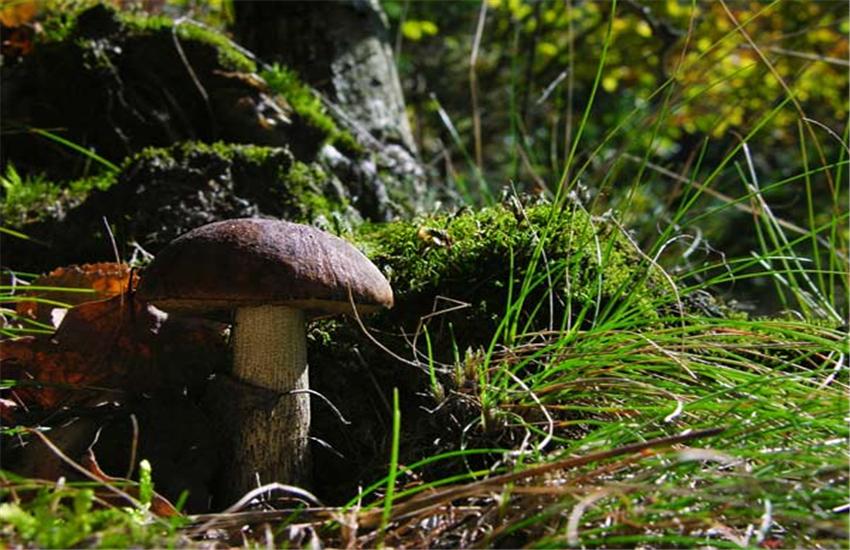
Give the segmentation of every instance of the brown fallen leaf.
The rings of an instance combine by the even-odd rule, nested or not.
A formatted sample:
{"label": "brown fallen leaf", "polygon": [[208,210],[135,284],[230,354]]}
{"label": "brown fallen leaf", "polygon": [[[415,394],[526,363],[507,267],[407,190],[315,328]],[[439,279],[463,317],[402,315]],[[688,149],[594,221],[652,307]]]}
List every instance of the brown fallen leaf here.
{"label": "brown fallen leaf", "polygon": [[[190,494],[187,506],[204,511],[209,503],[208,485],[218,459],[209,422],[192,402],[203,393],[212,372],[229,364],[224,324],[193,318],[172,317],[126,292],[105,300],[82,303],[68,310],[55,333],[0,342],[0,358],[3,368],[2,377],[13,382],[0,392],[0,416],[10,425],[50,427],[48,434],[56,438],[58,446],[77,462],[98,433],[112,433],[93,446],[110,472],[123,472],[135,451],[128,453],[127,441],[139,441],[139,449],[156,464],[154,475],[160,490],[174,498],[186,489]],[[67,474],[67,463],[60,463],[51,450],[32,441],[5,454],[10,470],[52,480]],[[167,516],[169,503],[153,501],[154,513]],[[122,427],[130,418],[142,430],[128,434]],[[116,433],[122,436],[120,442],[110,443]]]}
{"label": "brown fallen leaf", "polygon": [[[84,303],[70,309],[53,335],[28,337],[0,342],[0,359],[3,363],[3,378],[17,381],[4,397],[26,408],[50,409],[59,406],[91,404],[106,401],[123,402],[126,394],[137,395],[203,383],[213,366],[226,356],[226,345],[223,335],[224,325],[197,319],[168,318],[167,314],[129,294],[123,294],[106,300]],[[7,421],[17,408],[4,407],[2,411]]]}
{"label": "brown fallen leaf", "polygon": [[0,24],[9,27],[16,27],[32,21],[38,13],[38,2],[31,0],[24,0],[16,2],[9,2],[0,9]]}
{"label": "brown fallen leaf", "polygon": [[4,368],[4,378],[19,381],[12,389],[15,399],[24,405],[47,408],[84,402],[96,393],[103,399],[112,399],[116,397],[103,395],[104,390],[149,390],[158,384],[157,368],[153,361],[153,341],[167,315],[152,306],[134,301],[124,294],[107,300],[85,303],[71,309],[56,332],[50,337],[27,337],[0,343],[0,355]]}
{"label": "brown fallen leaf", "polygon": [[24,24],[10,27],[5,24],[0,24],[0,35],[2,35],[2,39],[0,39],[0,53],[5,59],[14,60],[30,54],[34,48],[34,41],[36,34],[41,31],[39,25]]}
{"label": "brown fallen leaf", "polygon": [[[22,287],[22,295],[41,298],[74,306],[87,302],[98,301],[122,294],[135,288],[139,277],[133,272],[128,264],[111,262],[98,263],[60,267],[35,279],[30,286],[39,287],[51,287],[73,289],[88,289],[94,292],[31,290]],[[35,301],[23,301],[18,303],[16,310],[18,314],[27,316],[46,324],[52,324],[52,312],[56,305]]]}

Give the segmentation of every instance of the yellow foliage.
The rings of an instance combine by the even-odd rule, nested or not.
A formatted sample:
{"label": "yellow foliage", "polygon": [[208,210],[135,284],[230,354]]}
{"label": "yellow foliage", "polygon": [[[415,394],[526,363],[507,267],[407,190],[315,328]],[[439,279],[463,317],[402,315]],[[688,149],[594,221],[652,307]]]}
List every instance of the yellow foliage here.
{"label": "yellow foliage", "polygon": [[616,33],[620,32],[624,30],[629,26],[626,20],[618,17],[614,20],[612,24],[613,32]]}
{"label": "yellow foliage", "polygon": [[558,47],[554,44],[550,42],[539,42],[537,45],[537,52],[541,55],[548,57],[554,57],[559,52]]}
{"label": "yellow foliage", "polygon": [[518,20],[521,20],[531,13],[532,7],[527,3],[522,0],[508,0],[508,7],[514,18]]}
{"label": "yellow foliage", "polygon": [[419,40],[426,36],[432,36],[437,34],[439,29],[432,21],[424,20],[407,20],[402,24],[401,29],[403,35],[408,39],[415,41]]}
{"label": "yellow foliage", "polygon": [[652,34],[652,30],[648,23],[644,21],[639,21],[635,29],[638,35],[642,37],[650,37]]}

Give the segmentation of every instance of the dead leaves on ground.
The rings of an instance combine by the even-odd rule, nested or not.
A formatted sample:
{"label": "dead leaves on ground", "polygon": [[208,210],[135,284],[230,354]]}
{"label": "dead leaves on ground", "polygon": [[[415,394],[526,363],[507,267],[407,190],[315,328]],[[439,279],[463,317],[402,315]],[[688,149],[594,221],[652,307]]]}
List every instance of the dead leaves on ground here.
{"label": "dead leaves on ground", "polygon": [[33,1],[8,3],[0,8],[0,30],[2,30],[2,39],[0,39],[0,52],[6,60],[12,60],[27,55],[32,51],[35,34],[40,31],[40,26],[33,22],[38,12],[38,4]]}
{"label": "dead leaves on ground", "polygon": [[81,404],[92,398],[107,401],[118,399],[117,392],[130,389],[150,390],[158,384],[156,367],[153,363],[153,342],[166,318],[165,314],[150,306],[133,299],[130,295],[120,295],[106,300],[84,303],[70,309],[54,334],[48,337],[42,336],[29,337],[3,342],[1,355],[4,367],[4,377],[20,382],[12,391],[15,398],[29,408],[35,406],[47,410],[62,405]]}
{"label": "dead leaves on ground", "polygon": [[[209,500],[205,489],[215,465],[215,453],[208,423],[190,397],[201,392],[210,374],[228,361],[224,325],[201,319],[172,317],[134,296],[137,279],[127,265],[105,263],[59,268],[29,285],[39,289],[16,291],[34,300],[18,302],[17,315],[28,318],[59,320],[54,333],[0,341],[3,385],[0,389],[0,417],[7,426],[17,426],[37,436],[15,446],[14,470],[17,474],[39,479],[78,478],[81,472],[68,462],[82,461],[88,473],[111,487],[117,479],[104,475],[90,455],[94,448],[111,471],[124,471],[137,457],[127,450],[136,446],[158,465],[155,473],[169,497],[176,497],[186,487],[200,503]],[[151,510],[158,515],[170,515],[169,502],[157,496]],[[57,301],[74,304],[56,316]],[[151,410],[169,417],[151,420]],[[131,420],[137,429],[128,431],[122,427]],[[45,435],[34,430],[50,426]],[[70,289],[57,293],[41,289]],[[73,289],[90,289],[94,292],[80,293]]]}
{"label": "dead leaves on ground", "polygon": [[[103,264],[60,268],[36,280],[35,287],[90,288],[94,293],[64,292],[60,300],[76,304],[67,311],[54,333],[5,341],[0,344],[0,358],[3,362],[3,378],[14,380],[0,411],[6,420],[15,421],[15,410],[41,409],[46,410],[62,406],[89,405],[105,402],[121,402],[126,393],[140,394],[179,384],[188,384],[207,375],[210,364],[224,354],[223,325],[195,319],[168,318],[165,313],[138,299],[133,294],[136,278],[125,264]],[[18,314],[39,318],[50,313],[38,302],[20,302]]]}
{"label": "dead leaves on ground", "polygon": [[72,306],[105,299],[134,290],[138,282],[138,276],[127,264],[111,262],[78,265],[57,268],[46,275],[40,276],[33,281],[31,286],[38,288],[49,288],[53,290],[28,290],[24,286],[23,295],[34,297],[34,301],[20,301],[16,308],[17,314],[27,316],[45,324],[51,324],[54,318],[52,311],[58,307],[51,302],[58,302]]}

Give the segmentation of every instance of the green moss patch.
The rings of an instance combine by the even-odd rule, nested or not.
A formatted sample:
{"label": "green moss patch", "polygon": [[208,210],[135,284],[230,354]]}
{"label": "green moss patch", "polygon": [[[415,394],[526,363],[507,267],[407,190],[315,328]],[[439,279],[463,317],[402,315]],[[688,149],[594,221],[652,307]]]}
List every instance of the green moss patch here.
{"label": "green moss patch", "polygon": [[249,54],[220,33],[193,22],[118,12],[105,5],[96,5],[73,15],[57,15],[46,20],[44,26],[52,30],[39,37],[33,51],[2,72],[11,94],[2,104],[3,126],[15,129],[4,141],[3,168],[10,161],[25,178],[44,174],[49,180],[74,179],[90,175],[92,155],[114,165],[148,147],[164,147],[186,140],[213,143],[217,141],[287,147],[300,161],[313,162],[325,142],[350,143],[348,149],[354,148],[352,137],[339,129],[324,111],[318,98],[289,72],[278,70],[275,91],[256,75],[257,68]]}
{"label": "green moss patch", "polygon": [[[287,149],[262,146],[214,143],[185,142],[166,149],[150,148],[128,160],[125,164],[114,193],[142,208],[132,210],[127,222],[145,224],[145,219],[152,225],[144,231],[155,230],[157,246],[187,230],[217,219],[265,215],[309,224],[321,217],[328,218],[347,207],[344,199],[327,192],[330,179],[318,165],[298,162]],[[167,240],[158,235],[169,235]]]}
{"label": "green moss patch", "polygon": [[146,16],[124,13],[119,16],[121,22],[127,26],[131,34],[138,33],[163,32],[175,33],[183,40],[192,41],[205,44],[214,48],[218,51],[218,60],[225,67],[231,70],[249,73],[256,72],[256,64],[229,39],[221,33],[191,21],[184,21],[177,23],[168,17],[158,16]]}
{"label": "green moss patch", "polygon": [[18,173],[13,164],[9,163],[0,178],[0,216],[5,226],[12,228],[21,227],[27,224],[61,216],[66,211],[82,202],[87,195],[94,189],[106,190],[114,181],[114,174],[106,174],[73,180],[69,182],[55,182],[44,176],[23,176]]}
{"label": "green moss patch", "polygon": [[342,219],[354,223],[345,216],[355,216],[329,176],[317,165],[298,162],[287,149],[261,146],[214,143],[185,142],[168,148],[148,148],[124,161],[119,173],[97,184],[106,190],[93,190],[85,201],[60,216],[22,226],[21,231],[50,247],[36,247],[30,243],[8,242],[6,260],[20,269],[43,270],[59,265],[111,259],[103,222],[104,215],[110,224],[121,249],[128,255],[126,243],[137,243],[150,252],[155,252],[182,233],[204,224],[228,218],[267,216],[305,223]]}
{"label": "green moss patch", "polygon": [[301,81],[296,73],[288,68],[276,64],[263,70],[260,74],[274,92],[283,96],[300,118],[308,125],[322,132],[333,143],[348,152],[359,152],[363,149],[350,133],[340,129],[326,111],[321,101],[311,89]]}
{"label": "green moss patch", "polygon": [[560,311],[571,302],[574,310],[603,301],[621,298],[643,313],[657,316],[658,300],[664,293],[664,283],[658,273],[645,274],[646,266],[628,240],[610,223],[593,219],[581,209],[570,208],[557,212],[549,205],[514,207],[501,205],[476,211],[468,210],[459,214],[422,217],[412,221],[369,226],[359,233],[358,238],[374,262],[386,266],[394,289],[401,299],[433,293],[451,292],[459,287],[463,289],[455,298],[478,296],[492,304],[493,292],[500,295],[503,304],[509,295],[516,299],[524,286],[531,294],[551,288],[560,294]]}
{"label": "green moss patch", "polygon": [[45,32],[37,35],[39,44],[48,44],[73,39],[84,46],[86,40],[119,34],[135,37],[146,35],[166,34],[174,34],[182,40],[212,47],[218,52],[218,61],[224,67],[235,71],[256,72],[256,64],[227,38],[221,33],[193,21],[184,20],[178,23],[169,17],[115,10],[112,6],[96,2],[84,3],[83,8],[70,13],[53,13],[44,23]]}
{"label": "green moss patch", "polygon": [[[320,215],[328,215],[333,210],[345,206],[324,197],[321,186],[328,177],[318,165],[296,161],[286,149],[262,146],[220,143],[184,142],[168,148],[149,148],[125,161],[123,171],[135,174],[142,168],[154,171],[187,169],[191,172],[209,166],[211,171],[223,163],[227,163],[235,185],[234,191],[263,201],[262,209],[267,215],[288,214],[302,220],[308,220]],[[150,177],[155,178],[157,174],[151,173]]]}
{"label": "green moss patch", "polygon": [[[223,34],[192,21],[175,21],[169,17],[119,11],[101,3],[75,14],[68,15],[57,14],[55,22],[47,24],[53,31],[45,34],[42,43],[60,42],[71,38],[84,48],[98,47],[93,41],[105,36],[124,35],[129,38],[149,37],[155,40],[172,40],[173,35],[185,42],[213,48],[217,54],[217,63],[229,71],[248,73],[257,73],[257,66],[255,62]],[[260,76],[266,81],[273,92],[282,96],[301,121],[344,150],[357,152],[362,149],[350,133],[340,129],[326,111],[321,101],[309,87],[302,82],[293,70],[279,65],[274,65],[261,71]]]}
{"label": "green moss patch", "polygon": [[[389,414],[382,403],[390,398],[386,388],[398,388],[402,399],[404,463],[452,449],[461,441],[470,448],[519,445],[522,435],[515,430],[503,429],[491,418],[486,421],[488,431],[464,431],[464,425],[493,412],[477,402],[481,364],[488,350],[525,349],[524,343],[544,341],[550,329],[575,328],[577,334],[610,318],[634,317],[664,327],[664,307],[673,297],[663,278],[646,264],[612,222],[594,218],[576,206],[560,210],[548,204],[522,206],[514,202],[481,209],[425,216],[412,220],[360,226],[351,238],[391,281],[397,303],[391,310],[363,320],[380,346],[365,343],[362,329],[355,322],[335,320],[312,325],[311,335],[311,383],[349,418],[358,419],[348,431],[340,431],[338,418],[319,406],[313,421],[315,434],[346,457],[316,451],[317,471],[323,472],[320,491],[355,495],[357,479],[349,475],[353,464],[366,472],[360,480],[378,478],[386,472],[385,424]],[[464,461],[446,461],[444,471],[428,473],[437,477],[492,464],[484,454]],[[462,394],[466,397],[450,399],[440,408],[444,396]],[[432,377],[428,370],[429,364],[437,370]]]}

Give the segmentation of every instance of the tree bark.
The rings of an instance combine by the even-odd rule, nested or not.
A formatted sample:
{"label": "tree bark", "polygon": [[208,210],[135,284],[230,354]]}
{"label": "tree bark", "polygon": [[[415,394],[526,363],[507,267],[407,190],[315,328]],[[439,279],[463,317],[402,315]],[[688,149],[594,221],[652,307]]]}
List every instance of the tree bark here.
{"label": "tree bark", "polygon": [[336,0],[327,2],[305,1],[272,2],[264,1],[242,1],[234,3],[236,22],[235,30],[239,41],[266,61],[282,63],[298,71],[305,82],[324,93],[358,124],[380,142],[400,144],[415,156],[416,149],[405,111],[404,99],[388,37],[386,20],[377,0]]}

